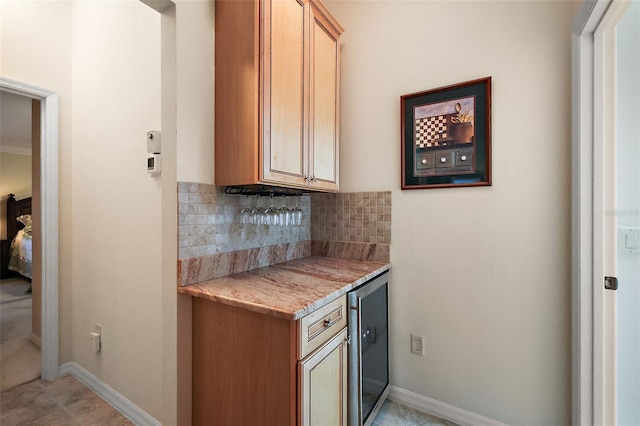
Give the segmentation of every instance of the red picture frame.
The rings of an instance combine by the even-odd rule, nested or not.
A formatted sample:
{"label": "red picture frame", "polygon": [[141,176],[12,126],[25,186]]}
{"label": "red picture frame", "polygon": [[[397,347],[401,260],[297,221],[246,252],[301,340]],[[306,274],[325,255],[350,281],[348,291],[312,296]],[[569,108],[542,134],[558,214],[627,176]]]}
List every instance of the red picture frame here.
{"label": "red picture frame", "polygon": [[492,185],[491,176],[491,77],[483,78],[411,94],[401,96],[401,189],[419,189],[476,186],[488,186]]}

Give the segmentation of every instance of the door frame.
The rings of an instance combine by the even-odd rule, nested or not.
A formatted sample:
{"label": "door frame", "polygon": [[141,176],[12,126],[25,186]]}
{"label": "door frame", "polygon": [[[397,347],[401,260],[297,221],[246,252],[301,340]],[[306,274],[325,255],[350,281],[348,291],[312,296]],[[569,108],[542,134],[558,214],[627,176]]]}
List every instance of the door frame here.
{"label": "door frame", "polygon": [[624,1],[608,0],[585,0],[575,19],[572,34],[572,421],[573,425],[597,425],[615,422],[615,365],[613,358],[616,350],[611,343],[615,332],[615,295],[605,293],[603,280],[606,270],[604,251],[612,242],[605,232],[604,214],[610,200],[606,199],[605,173],[609,173],[605,162],[611,160],[606,147],[611,121],[612,84],[607,75],[613,70],[612,27],[625,5]]}
{"label": "door frame", "polygon": [[59,96],[55,92],[11,79],[0,77],[0,90],[39,100],[41,105],[41,151],[41,167],[40,180],[41,188],[42,232],[41,238],[42,254],[42,331],[41,341],[42,345],[41,377],[45,380],[50,380],[59,376],[59,333],[58,318],[59,306],[58,302],[59,264],[58,244],[59,240],[59,190],[58,186],[59,178]]}

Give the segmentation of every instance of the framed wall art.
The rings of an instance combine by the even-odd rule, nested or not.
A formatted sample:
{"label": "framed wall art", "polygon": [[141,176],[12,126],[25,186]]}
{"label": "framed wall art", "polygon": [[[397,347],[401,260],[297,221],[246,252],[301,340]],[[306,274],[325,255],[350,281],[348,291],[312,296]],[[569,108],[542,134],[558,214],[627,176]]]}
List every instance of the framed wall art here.
{"label": "framed wall art", "polygon": [[491,186],[491,76],[480,79],[401,96],[401,133],[402,189],[416,189],[467,186]]}

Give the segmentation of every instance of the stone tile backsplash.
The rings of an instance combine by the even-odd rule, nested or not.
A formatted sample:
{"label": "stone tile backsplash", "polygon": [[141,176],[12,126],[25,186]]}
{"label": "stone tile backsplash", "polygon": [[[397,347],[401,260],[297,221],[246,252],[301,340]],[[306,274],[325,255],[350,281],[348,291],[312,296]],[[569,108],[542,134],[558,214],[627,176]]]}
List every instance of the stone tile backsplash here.
{"label": "stone tile backsplash", "polygon": [[[290,209],[296,203],[303,211],[304,218],[301,226],[295,227],[243,224],[239,223],[239,213],[245,207],[254,207],[257,203],[256,197],[224,194],[224,189],[213,185],[183,182],[178,182],[178,231],[179,251],[178,268],[179,272],[178,285],[183,286],[311,255],[381,262],[389,262],[391,234],[391,192],[329,193],[315,193],[305,196],[284,198],[286,204]],[[263,196],[261,203],[265,208],[271,205],[271,200]],[[283,198],[275,198],[275,206],[281,207]]]}
{"label": "stone tile backsplash", "polygon": [[302,242],[289,243],[216,254],[179,259],[178,264],[178,286],[185,286],[255,269],[305,257],[312,256],[311,241],[300,241]]}
{"label": "stone tile backsplash", "polygon": [[331,193],[312,193],[311,198],[311,239],[319,241],[391,244],[391,191],[379,192]]}
{"label": "stone tile backsplash", "polygon": [[367,243],[353,242],[327,241],[311,240],[311,256],[332,257],[347,260],[353,260],[379,262],[386,263],[390,262],[390,245],[381,243]]}
{"label": "stone tile backsplash", "polygon": [[[310,221],[310,196],[290,197],[285,198],[287,206],[291,208],[296,201],[304,213],[302,226],[291,227],[245,224],[239,223],[239,213],[242,208],[256,206],[256,197],[224,194],[224,189],[213,185],[183,182],[178,182],[178,229],[179,255],[180,259],[251,249],[261,247],[311,240]],[[262,204],[265,208],[270,205],[271,200],[263,196]],[[275,203],[279,208],[283,199],[277,198]]]}

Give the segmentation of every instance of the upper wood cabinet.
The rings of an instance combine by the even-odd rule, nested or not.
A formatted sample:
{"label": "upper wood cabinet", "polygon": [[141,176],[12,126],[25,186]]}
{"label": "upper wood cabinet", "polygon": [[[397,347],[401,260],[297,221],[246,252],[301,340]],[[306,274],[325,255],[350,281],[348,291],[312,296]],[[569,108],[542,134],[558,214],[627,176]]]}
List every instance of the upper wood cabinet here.
{"label": "upper wood cabinet", "polygon": [[215,103],[215,183],[219,186],[263,184],[326,191],[338,191],[339,46],[338,39],[343,30],[318,0],[220,0],[216,2]]}

